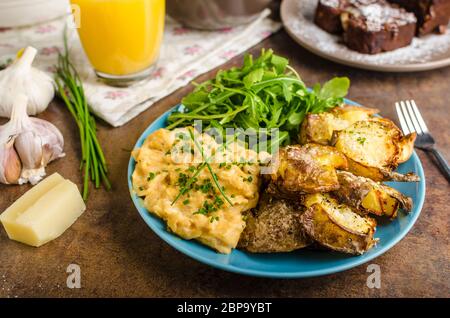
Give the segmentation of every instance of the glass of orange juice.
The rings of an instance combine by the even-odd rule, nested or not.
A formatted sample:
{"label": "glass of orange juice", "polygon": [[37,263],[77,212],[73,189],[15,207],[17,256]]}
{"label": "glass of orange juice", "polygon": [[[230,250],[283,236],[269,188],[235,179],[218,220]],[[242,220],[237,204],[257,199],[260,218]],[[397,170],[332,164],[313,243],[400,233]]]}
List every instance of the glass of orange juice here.
{"label": "glass of orange juice", "polygon": [[158,57],[164,30],[165,0],[71,0],[73,5],[78,6],[79,20],[78,33],[87,56],[98,76],[103,79],[109,84],[117,86],[126,86],[138,80],[148,76]]}

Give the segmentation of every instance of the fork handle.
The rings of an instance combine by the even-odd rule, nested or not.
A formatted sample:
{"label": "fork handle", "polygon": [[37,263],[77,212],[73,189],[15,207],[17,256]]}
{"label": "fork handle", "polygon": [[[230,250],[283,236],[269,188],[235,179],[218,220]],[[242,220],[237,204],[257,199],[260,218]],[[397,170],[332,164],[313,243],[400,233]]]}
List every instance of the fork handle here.
{"label": "fork handle", "polygon": [[450,168],[446,160],[440,151],[435,148],[431,148],[430,150],[433,154],[437,160],[438,165],[440,169],[448,181],[450,182]]}

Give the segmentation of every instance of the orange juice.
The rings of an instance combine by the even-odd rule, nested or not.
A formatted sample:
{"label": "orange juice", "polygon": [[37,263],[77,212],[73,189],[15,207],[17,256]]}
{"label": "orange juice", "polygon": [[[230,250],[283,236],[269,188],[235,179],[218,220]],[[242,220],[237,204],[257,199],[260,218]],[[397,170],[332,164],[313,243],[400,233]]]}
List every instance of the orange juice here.
{"label": "orange juice", "polygon": [[158,56],[163,35],[165,11],[165,0],[71,0],[72,4],[79,6],[80,18],[80,24],[78,31],[83,47],[91,63],[97,72],[117,77],[130,75],[142,72],[154,64]]}

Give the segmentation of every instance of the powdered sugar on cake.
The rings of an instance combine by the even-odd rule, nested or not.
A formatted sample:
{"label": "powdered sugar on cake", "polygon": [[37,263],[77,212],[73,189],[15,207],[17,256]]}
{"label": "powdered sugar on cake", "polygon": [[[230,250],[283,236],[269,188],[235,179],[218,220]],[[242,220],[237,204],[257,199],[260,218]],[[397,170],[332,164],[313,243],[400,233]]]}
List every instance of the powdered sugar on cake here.
{"label": "powdered sugar on cake", "polygon": [[320,0],[322,5],[334,8],[345,8],[346,11],[350,12],[355,16],[361,18],[369,31],[377,32],[385,27],[388,28],[401,26],[412,23],[416,23],[417,19],[413,13],[406,12],[404,9],[392,6],[387,1],[373,0]]}
{"label": "powdered sugar on cake", "polygon": [[[430,35],[419,38],[415,37],[409,46],[392,51],[373,55],[359,53],[351,50],[341,43],[341,37],[327,33],[314,24],[313,19],[318,0],[297,0],[297,12],[291,14],[285,23],[287,28],[306,44],[317,49],[326,54],[352,61],[375,65],[415,64],[429,62],[441,56],[450,50],[450,27],[444,35]],[[352,1],[369,2],[372,0],[350,0]],[[372,13],[376,16],[384,13]],[[369,9],[373,11],[379,9]]]}
{"label": "powdered sugar on cake", "polygon": [[415,16],[411,13],[407,13],[401,9],[392,7],[388,5],[381,5],[378,3],[373,3],[366,5],[360,6],[358,10],[363,18],[364,17],[366,25],[368,30],[376,32],[381,30],[386,25],[393,25],[400,26],[416,22]]}
{"label": "powdered sugar on cake", "polygon": [[334,8],[338,8],[340,4],[340,1],[338,0],[321,0],[322,4],[327,6],[330,7]]}

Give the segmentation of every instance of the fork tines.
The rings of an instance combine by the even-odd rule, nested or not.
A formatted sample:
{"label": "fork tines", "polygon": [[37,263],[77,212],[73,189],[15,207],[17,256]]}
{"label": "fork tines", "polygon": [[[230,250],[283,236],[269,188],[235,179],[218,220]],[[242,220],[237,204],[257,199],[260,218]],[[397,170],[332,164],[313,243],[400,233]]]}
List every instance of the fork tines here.
{"label": "fork tines", "polygon": [[405,135],[415,132],[420,135],[423,134],[428,133],[428,129],[422,117],[414,100],[401,101],[395,103],[396,109],[401,127]]}

